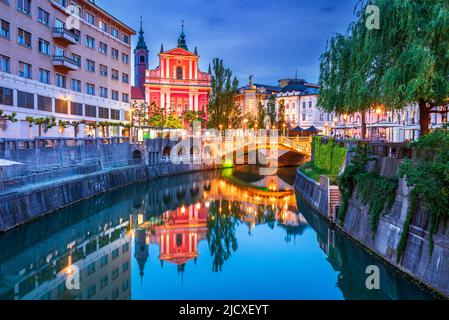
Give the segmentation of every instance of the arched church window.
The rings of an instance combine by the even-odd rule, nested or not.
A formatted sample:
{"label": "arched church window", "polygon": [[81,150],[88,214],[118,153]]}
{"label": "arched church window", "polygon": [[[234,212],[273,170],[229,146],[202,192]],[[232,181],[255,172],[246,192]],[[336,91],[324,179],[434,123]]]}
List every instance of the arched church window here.
{"label": "arched church window", "polygon": [[182,79],[183,77],[183,72],[182,67],[177,67],[176,70],[176,78],[178,79]]}
{"label": "arched church window", "polygon": [[145,63],[145,57],[146,56],[142,55],[140,57],[140,63]]}

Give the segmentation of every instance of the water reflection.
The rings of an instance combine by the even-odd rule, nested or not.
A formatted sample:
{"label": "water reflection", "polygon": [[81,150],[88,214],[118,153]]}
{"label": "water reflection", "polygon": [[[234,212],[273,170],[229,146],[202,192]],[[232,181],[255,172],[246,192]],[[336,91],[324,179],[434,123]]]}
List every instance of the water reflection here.
{"label": "water reflection", "polygon": [[[239,168],[218,172],[208,172],[162,179],[138,184],[103,195],[0,236],[0,299],[348,299],[423,299],[429,296],[358,247],[351,241],[333,230],[293,194],[291,186],[294,178],[294,170],[284,170],[274,177],[259,177],[253,168]],[[365,286],[365,267],[371,264],[380,265],[382,274],[380,291],[368,291]],[[79,269],[79,290],[69,290],[65,280]]]}

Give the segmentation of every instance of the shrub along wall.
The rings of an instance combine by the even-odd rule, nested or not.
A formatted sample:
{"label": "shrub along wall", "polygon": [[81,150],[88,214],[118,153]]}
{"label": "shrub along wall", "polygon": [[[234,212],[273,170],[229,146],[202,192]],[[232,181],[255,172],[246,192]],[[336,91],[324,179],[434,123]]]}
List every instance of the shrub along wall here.
{"label": "shrub along wall", "polygon": [[347,152],[347,148],[344,144],[342,145],[331,138],[324,139],[316,136],[313,140],[313,160],[303,165],[299,168],[303,174],[316,181],[318,181],[321,174],[329,177],[332,184],[336,184],[339,171],[346,158]]}
{"label": "shrub along wall", "polygon": [[327,172],[333,176],[337,176],[341,167],[346,159],[347,152],[347,148],[345,145],[341,145],[331,138],[324,139],[321,137],[316,136],[313,140],[314,154],[314,166],[318,169]]}

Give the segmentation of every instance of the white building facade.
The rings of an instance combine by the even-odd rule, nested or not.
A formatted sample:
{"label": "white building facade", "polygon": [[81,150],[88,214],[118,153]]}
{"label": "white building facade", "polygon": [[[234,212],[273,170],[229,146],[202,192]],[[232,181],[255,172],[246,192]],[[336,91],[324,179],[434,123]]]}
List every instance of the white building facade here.
{"label": "white building facade", "polygon": [[[47,130],[31,124],[26,119],[37,118],[55,117],[57,121],[85,121],[88,125],[82,124],[76,127],[76,136],[83,137],[87,135],[98,136],[121,136],[124,128],[117,126],[109,126],[100,133],[97,125],[101,122],[120,123],[127,120],[127,113],[130,108],[131,78],[131,38],[135,31],[96,5],[94,1],[82,0],[76,2],[63,0],[5,0],[0,2],[0,110],[7,114],[17,113],[18,122],[5,122],[0,130],[0,138],[32,138],[38,136],[40,131],[41,137],[75,137],[75,127],[71,126],[64,128],[57,125]],[[71,16],[70,9],[74,5],[77,9],[76,17]],[[77,22],[69,25],[70,18]]]}

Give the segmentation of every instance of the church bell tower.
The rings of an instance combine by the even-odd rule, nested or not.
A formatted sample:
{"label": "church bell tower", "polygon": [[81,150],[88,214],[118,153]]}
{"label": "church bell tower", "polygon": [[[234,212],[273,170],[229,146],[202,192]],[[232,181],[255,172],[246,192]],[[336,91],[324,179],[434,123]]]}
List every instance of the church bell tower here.
{"label": "church bell tower", "polygon": [[136,87],[143,88],[145,81],[145,73],[149,68],[149,51],[145,42],[143,29],[142,16],[141,19],[141,24],[140,28],[138,41],[136,47],[134,51],[134,55],[135,63],[134,61],[135,75],[135,79],[134,86]]}

